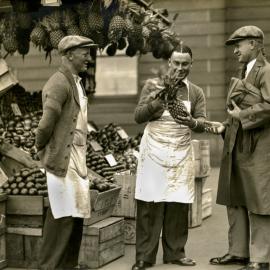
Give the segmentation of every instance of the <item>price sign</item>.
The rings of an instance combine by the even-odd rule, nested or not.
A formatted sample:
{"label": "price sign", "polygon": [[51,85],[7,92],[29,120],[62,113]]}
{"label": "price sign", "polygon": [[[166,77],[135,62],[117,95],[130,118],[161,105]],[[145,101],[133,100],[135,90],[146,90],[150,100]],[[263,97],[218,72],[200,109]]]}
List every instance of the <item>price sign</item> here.
{"label": "price sign", "polygon": [[62,3],[62,1],[60,0],[42,0],[41,3],[43,6],[60,6]]}
{"label": "price sign", "polygon": [[93,149],[93,150],[97,152],[98,151],[102,151],[103,149],[101,145],[96,141],[95,140],[91,140],[90,143],[90,144]]}
{"label": "price sign", "polygon": [[15,116],[22,116],[22,114],[20,109],[17,103],[11,103],[11,107],[13,112]]}
{"label": "price sign", "polygon": [[125,139],[129,138],[128,134],[125,132],[126,131],[121,128],[120,128],[116,130],[118,131],[117,132],[121,138],[121,139]]}
{"label": "price sign", "polygon": [[111,167],[115,166],[116,164],[117,166],[117,162],[112,154],[109,154],[105,156],[105,158]]}

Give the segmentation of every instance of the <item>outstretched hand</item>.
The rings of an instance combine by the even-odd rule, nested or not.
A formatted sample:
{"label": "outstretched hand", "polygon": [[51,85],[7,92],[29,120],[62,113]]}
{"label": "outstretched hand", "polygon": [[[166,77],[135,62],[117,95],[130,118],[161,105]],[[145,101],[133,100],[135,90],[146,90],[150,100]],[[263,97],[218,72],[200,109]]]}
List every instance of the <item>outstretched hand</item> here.
{"label": "outstretched hand", "polygon": [[205,132],[215,134],[217,135],[223,133],[225,130],[225,126],[220,122],[211,121],[207,121],[207,126],[205,128]]}

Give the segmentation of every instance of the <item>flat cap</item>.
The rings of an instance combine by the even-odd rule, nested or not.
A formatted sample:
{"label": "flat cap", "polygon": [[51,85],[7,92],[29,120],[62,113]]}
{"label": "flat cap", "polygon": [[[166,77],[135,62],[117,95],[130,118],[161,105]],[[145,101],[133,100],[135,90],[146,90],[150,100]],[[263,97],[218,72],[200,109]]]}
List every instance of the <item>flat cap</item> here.
{"label": "flat cap", "polygon": [[68,35],[61,39],[61,40],[58,45],[58,52],[62,54],[69,50],[74,48],[85,47],[93,47],[98,45],[94,43],[92,39],[83,36],[75,35]]}
{"label": "flat cap", "polygon": [[264,34],[262,30],[256,26],[251,25],[249,26],[244,26],[240,28],[233,32],[233,33],[225,43],[227,45],[232,45],[238,42],[238,41],[250,38],[262,39],[263,41],[264,37]]}

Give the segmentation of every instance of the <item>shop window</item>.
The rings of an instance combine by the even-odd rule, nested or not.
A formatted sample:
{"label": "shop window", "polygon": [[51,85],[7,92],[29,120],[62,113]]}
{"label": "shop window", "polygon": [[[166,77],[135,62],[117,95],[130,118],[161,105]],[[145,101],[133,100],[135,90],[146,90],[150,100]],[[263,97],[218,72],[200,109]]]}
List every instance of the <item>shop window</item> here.
{"label": "shop window", "polygon": [[96,64],[96,91],[95,96],[101,97],[102,96],[133,96],[137,94],[138,84],[138,74],[137,70],[138,64],[138,57],[129,57],[125,55],[118,54],[112,57],[108,56],[104,55],[97,55]]}

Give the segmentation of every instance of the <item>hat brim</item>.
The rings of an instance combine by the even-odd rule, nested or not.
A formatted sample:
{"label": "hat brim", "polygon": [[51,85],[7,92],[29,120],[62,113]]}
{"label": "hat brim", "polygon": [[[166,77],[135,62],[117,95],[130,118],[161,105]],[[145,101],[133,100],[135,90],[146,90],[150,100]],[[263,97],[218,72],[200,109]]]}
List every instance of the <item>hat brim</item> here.
{"label": "hat brim", "polygon": [[230,39],[228,39],[225,43],[225,45],[233,45],[242,40],[249,39],[262,39],[261,37],[247,36],[243,37],[238,37]]}

